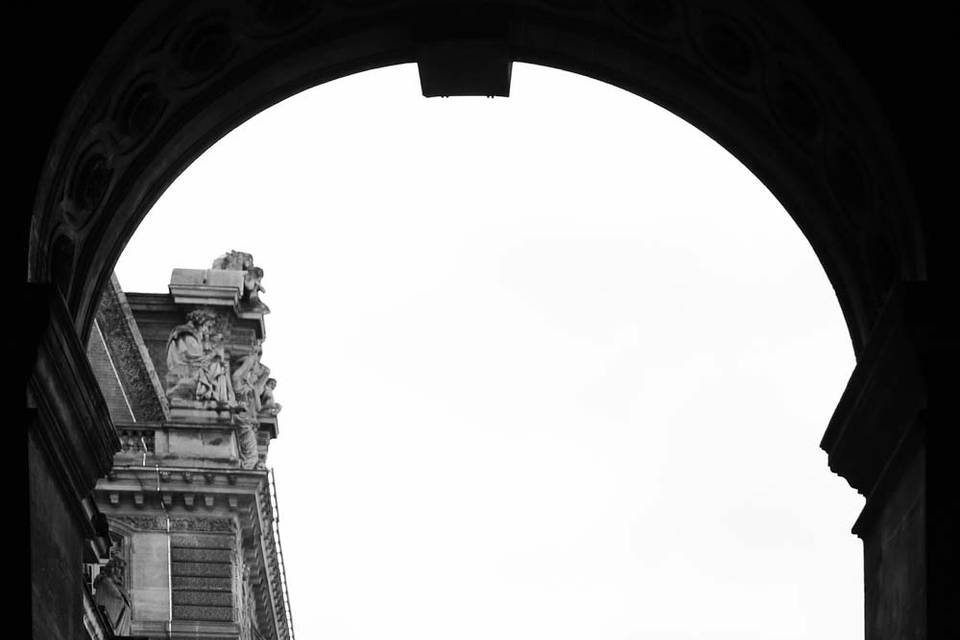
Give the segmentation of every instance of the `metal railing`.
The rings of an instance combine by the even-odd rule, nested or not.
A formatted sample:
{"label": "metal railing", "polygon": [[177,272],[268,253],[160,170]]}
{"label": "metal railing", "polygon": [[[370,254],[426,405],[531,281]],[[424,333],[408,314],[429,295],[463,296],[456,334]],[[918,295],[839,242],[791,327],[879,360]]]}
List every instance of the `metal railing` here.
{"label": "metal railing", "polygon": [[273,514],[273,531],[276,545],[283,599],[284,609],[290,640],[295,640],[293,624],[286,578],[285,566],[280,538],[280,530],[279,525],[280,517],[277,496],[274,472],[272,466],[269,470],[269,492]]}

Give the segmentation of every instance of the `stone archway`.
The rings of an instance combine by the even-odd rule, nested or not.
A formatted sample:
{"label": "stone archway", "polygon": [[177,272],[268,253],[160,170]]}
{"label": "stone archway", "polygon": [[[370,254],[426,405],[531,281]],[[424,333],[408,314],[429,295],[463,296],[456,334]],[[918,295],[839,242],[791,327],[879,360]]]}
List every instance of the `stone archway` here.
{"label": "stone archway", "polygon": [[87,333],[95,301],[124,243],[156,198],[187,165],[222,135],[260,110],[307,87],[377,66],[420,61],[442,55],[449,65],[470,64],[470,57],[523,61],[561,68],[611,83],[662,104],[715,138],[758,175],[781,201],[812,244],[836,290],[857,351],[865,343],[872,320],[895,281],[916,279],[924,273],[924,259],[919,229],[911,222],[912,196],[902,181],[891,141],[862,81],[840,53],[818,42],[815,23],[795,12],[702,2],[629,3],[611,0],[605,3],[555,2],[476,3],[468,9],[447,10],[421,2],[342,3],[318,9],[296,2],[225,7],[215,2],[195,3],[174,12],[147,5],[132,16],[88,76],[61,125],[41,187],[31,230],[30,280],[56,282],[63,292],[82,336]]}
{"label": "stone archway", "polygon": [[[70,479],[53,481],[55,472],[37,470],[72,508],[77,539],[102,539],[83,501],[112,454],[110,426],[74,352],[89,332],[99,296],[125,243],[155,200],[185,167],[225,133],[259,111],[305,88],[356,72],[397,63],[418,62],[429,93],[499,92],[510,60],[548,65],[602,80],[659,103],[712,136],[751,169],[781,201],[813,247],[837,293],[860,364],[822,442],[833,468],[870,499],[856,530],[866,544],[868,637],[891,637],[926,621],[928,581],[924,547],[916,547],[915,536],[928,541],[928,515],[912,507],[926,492],[925,425],[946,420],[946,321],[937,314],[945,294],[906,284],[926,280],[929,257],[920,216],[900,152],[868,85],[818,22],[793,3],[770,5],[699,0],[626,1],[546,0],[452,3],[403,0],[229,3],[207,0],[173,6],[158,2],[142,2],[108,42],[67,105],[40,177],[29,224],[28,282],[53,284],[44,313],[49,325],[28,387],[36,413],[31,433],[46,434],[54,423],[57,438],[38,437],[33,457],[72,468]],[[85,402],[73,419],[65,407],[80,396]],[[53,373],[65,358],[74,377]],[[34,555],[60,542],[35,542]],[[72,450],[85,464],[66,463]]]}

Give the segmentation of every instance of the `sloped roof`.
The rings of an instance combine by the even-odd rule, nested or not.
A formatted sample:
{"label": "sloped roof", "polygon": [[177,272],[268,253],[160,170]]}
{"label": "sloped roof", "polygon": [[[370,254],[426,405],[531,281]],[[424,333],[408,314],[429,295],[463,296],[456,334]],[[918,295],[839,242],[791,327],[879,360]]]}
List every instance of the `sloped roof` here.
{"label": "sloped roof", "polygon": [[112,419],[119,422],[162,421],[169,417],[167,400],[157,374],[126,298],[114,274],[101,297],[96,317],[96,326],[90,337],[87,347],[87,353],[107,402]]}

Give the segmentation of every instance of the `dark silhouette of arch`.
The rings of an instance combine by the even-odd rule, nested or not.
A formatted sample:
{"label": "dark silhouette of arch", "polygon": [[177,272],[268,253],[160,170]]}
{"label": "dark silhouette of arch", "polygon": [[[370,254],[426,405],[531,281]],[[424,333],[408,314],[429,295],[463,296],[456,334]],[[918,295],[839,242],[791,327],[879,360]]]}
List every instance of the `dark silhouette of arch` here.
{"label": "dark silhouette of arch", "polygon": [[[35,49],[56,50],[56,60],[26,66],[19,88],[29,116],[15,217],[26,256],[10,251],[11,265],[25,279],[26,330],[14,336],[27,372],[28,412],[18,444],[26,453],[16,475],[28,478],[30,533],[33,625],[37,637],[77,636],[73,587],[53,580],[84,546],[99,554],[104,536],[93,527],[89,495],[96,478],[108,471],[116,437],[79,348],[89,332],[97,300],[121,251],[150,206],[185,167],[225,133],[262,109],[310,86],[363,70],[404,62],[419,62],[425,95],[507,94],[510,60],[549,65],[609,82],[659,103],[709,134],[750,168],[777,196],[811,243],[837,293],[859,362],[822,442],[833,468],[869,499],[855,530],[865,541],[867,632],[869,638],[920,637],[947,619],[949,584],[933,570],[951,558],[952,534],[947,521],[957,502],[948,492],[939,439],[958,420],[952,402],[957,321],[948,304],[958,289],[953,227],[940,214],[928,146],[935,125],[927,110],[908,100],[938,61],[915,14],[857,14],[820,3],[683,0],[538,0],[434,2],[419,0],[273,0],[226,3],[203,0],[189,3],[142,2],[129,8],[36,8],[24,21],[36,31]],[[55,515],[44,504],[61,505]]]}

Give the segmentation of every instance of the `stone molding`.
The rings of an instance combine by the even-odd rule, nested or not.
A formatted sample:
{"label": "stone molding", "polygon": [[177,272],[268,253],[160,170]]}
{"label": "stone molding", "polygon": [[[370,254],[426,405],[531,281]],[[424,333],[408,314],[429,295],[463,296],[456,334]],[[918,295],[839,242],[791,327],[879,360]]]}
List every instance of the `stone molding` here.
{"label": "stone molding", "polygon": [[228,271],[213,269],[198,269],[174,268],[168,287],[170,294],[177,305],[207,306],[226,306],[239,315],[240,297],[243,291],[244,271]]}
{"label": "stone molding", "polygon": [[918,453],[926,454],[926,411],[924,410],[906,428],[897,442],[869,494],[861,512],[851,529],[852,533],[863,539],[867,536],[889,504],[892,496],[902,481],[904,470],[908,468]]}
{"label": "stone molding", "polygon": [[252,496],[259,495],[260,486],[267,474],[265,470],[242,469],[235,466],[227,467],[178,467],[150,464],[146,465],[134,464],[117,464],[107,476],[98,482],[96,491],[153,494],[157,493],[158,482],[162,493],[188,493],[222,495]]}
{"label": "stone molding", "polygon": [[925,403],[924,385],[916,356],[916,345],[912,343],[904,324],[903,287],[900,287],[888,300],[872,332],[872,338],[864,350],[849,380],[819,445],[828,453],[828,463],[831,470],[845,478],[851,486],[864,496],[870,493],[891,455]]}
{"label": "stone molding", "polygon": [[827,452],[830,469],[845,478],[853,488],[870,499],[875,489],[891,467],[891,461],[906,454],[900,447],[918,445],[924,439],[912,437],[911,432],[924,429],[921,423],[930,423],[930,408],[939,408],[946,420],[950,410],[946,406],[952,393],[948,388],[950,379],[957,380],[955,372],[956,356],[960,355],[960,344],[955,336],[960,325],[960,315],[944,306],[949,298],[941,288],[930,283],[901,283],[892,291],[872,332],[873,338],[864,350],[822,438],[821,447]]}

